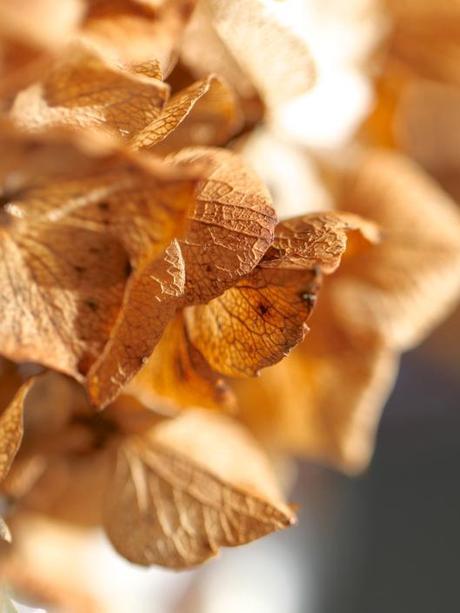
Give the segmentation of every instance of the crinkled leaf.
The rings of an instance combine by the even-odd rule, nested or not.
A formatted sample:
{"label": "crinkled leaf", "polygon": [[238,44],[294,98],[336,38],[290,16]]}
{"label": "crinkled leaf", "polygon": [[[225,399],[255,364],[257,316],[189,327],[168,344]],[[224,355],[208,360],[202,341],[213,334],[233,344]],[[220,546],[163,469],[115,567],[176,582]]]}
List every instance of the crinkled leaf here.
{"label": "crinkled leaf", "polygon": [[306,321],[311,313],[319,287],[319,277],[312,271],[291,271],[257,268],[254,272],[208,304],[191,307],[186,312],[187,326],[191,341],[205,357],[213,369],[227,376],[252,376],[257,374],[259,370],[282,359],[292,347],[302,341],[307,331]]}
{"label": "crinkled leaf", "polygon": [[91,127],[99,127],[113,132],[124,139],[128,140],[159,116],[169,95],[169,87],[149,75],[156,74],[157,67],[154,61],[150,67],[145,63],[140,66],[127,66],[123,68],[111,65],[92,50],[80,45],[73,45],[67,51],[51,68],[42,80],[18,94],[10,114],[14,122],[20,127],[28,130],[41,129],[52,126]]}
{"label": "crinkled leaf", "polygon": [[185,278],[184,263],[177,242],[173,242],[160,259],[155,255],[140,264],[127,285],[124,302],[110,338],[102,354],[88,373],[88,387],[91,399],[99,406],[105,406],[113,399],[146,362],[160,338],[166,325],[173,318],[184,291]]}
{"label": "crinkled leaf", "polygon": [[241,118],[235,97],[228,85],[220,78],[212,75],[191,85],[185,89],[180,91],[169,100],[160,116],[139,132],[133,140],[132,145],[137,148],[150,148],[155,146],[155,152],[169,152],[179,149],[185,145],[218,145],[226,142],[236,131],[241,125]]}
{"label": "crinkled leaf", "polygon": [[312,311],[320,285],[320,273],[331,273],[336,269],[347,246],[347,233],[357,229],[375,239],[376,227],[354,215],[325,214],[310,215],[281,222],[276,228],[274,241],[256,269],[223,294],[205,305],[192,307],[185,314],[191,341],[205,357],[213,369],[228,376],[253,376],[261,369],[279,361],[296,345],[302,341],[308,329],[306,322]]}
{"label": "crinkled leaf", "polygon": [[254,173],[246,166],[238,155],[224,150],[197,147],[184,150],[168,159],[186,168],[191,164],[201,163],[206,166],[207,174],[197,187],[196,204],[186,236],[179,241],[186,268],[186,303],[206,302],[220,294],[255,267],[272,242],[276,220],[270,197],[265,187]]}
{"label": "crinkled leaf", "polygon": [[[24,155],[23,165],[17,138],[5,139],[5,145],[12,143],[12,154],[17,166],[8,159],[2,160],[6,167],[0,228],[0,246],[2,253],[0,276],[4,316],[0,325],[1,348],[3,354],[15,360],[37,361],[75,376],[86,372],[107,342],[122,303],[126,283],[132,264],[136,266],[146,254],[152,262],[181,229],[189,206],[193,203],[196,180],[151,161],[124,155],[110,149],[92,150],[87,140],[85,146],[60,140],[48,141],[32,136],[20,141]],[[23,181],[16,185],[15,168],[21,168]],[[33,159],[38,162],[34,174]]]}
{"label": "crinkled leaf", "polygon": [[109,484],[105,525],[109,538],[119,553],[131,561],[144,565],[156,564],[178,569],[196,565],[216,555],[220,547],[240,545],[293,524],[294,514],[282,501],[264,454],[257,445],[242,428],[228,419],[209,412],[194,411],[160,425],[145,436],[126,443],[120,450],[114,480]]}

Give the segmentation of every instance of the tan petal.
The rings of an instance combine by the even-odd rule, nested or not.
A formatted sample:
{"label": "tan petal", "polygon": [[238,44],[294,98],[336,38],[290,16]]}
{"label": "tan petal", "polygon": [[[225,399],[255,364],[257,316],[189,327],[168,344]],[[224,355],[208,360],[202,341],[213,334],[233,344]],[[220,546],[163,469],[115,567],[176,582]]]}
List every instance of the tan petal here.
{"label": "tan petal", "polygon": [[[180,50],[181,61],[196,78],[206,78],[209,73],[215,73],[223,77],[237,94],[244,112],[244,116],[249,124],[254,124],[263,117],[264,106],[254,85],[238,64],[213,27],[210,12],[205,2],[199,2],[185,31]],[[206,55],[206,64],[201,60]]]}
{"label": "tan petal", "polygon": [[189,341],[185,327],[182,313],[166,329],[161,340],[147,363],[132,382],[127,391],[141,400],[144,405],[156,408],[161,400],[168,399],[176,406],[186,408],[199,405],[205,408],[225,408],[232,409],[234,405],[234,399],[229,389],[219,375],[211,370],[208,364],[199,351]]}
{"label": "tan petal", "polygon": [[403,350],[413,346],[444,316],[458,297],[460,289],[460,217],[454,203],[440,188],[409,160],[395,154],[376,153],[362,160],[357,170],[350,173],[343,189],[342,208],[367,217],[376,222],[382,230],[382,241],[368,250],[364,256],[348,259],[331,287],[336,316],[340,319],[344,328],[379,335],[388,346]]}
{"label": "tan petal", "polygon": [[125,445],[120,451],[114,482],[109,485],[106,520],[106,530],[112,543],[121,554],[133,562],[144,565],[156,564],[178,569],[196,565],[216,555],[221,546],[240,545],[293,524],[294,514],[282,501],[264,454],[242,428],[228,419],[209,412],[196,411],[160,425],[148,436]]}
{"label": "tan petal", "polygon": [[[10,543],[12,539],[10,530],[9,530],[8,526],[2,517],[0,515],[0,543],[3,541]],[[2,604],[1,601],[1,595],[0,598],[0,604]]]}
{"label": "tan petal", "polygon": [[205,305],[192,307],[185,312],[190,339],[216,371],[228,376],[255,376],[258,371],[279,361],[296,345],[303,340],[308,329],[306,322],[312,311],[320,285],[320,273],[331,273],[336,269],[347,246],[347,232],[358,230],[374,241],[377,237],[377,230],[374,225],[352,215],[325,213],[309,215],[282,222],[276,228],[274,241],[256,269],[223,294]]}
{"label": "tan petal", "polygon": [[[107,146],[98,152],[90,149],[90,140],[85,139],[85,145],[59,140],[48,142],[32,136],[20,141],[24,157],[22,161],[17,139],[5,139],[5,147],[11,145],[12,160],[5,160],[6,170],[0,228],[0,246],[2,253],[0,280],[4,305],[0,331],[2,353],[17,361],[36,361],[78,377],[87,371],[106,343],[118,315],[131,265],[138,266],[145,254],[152,261],[181,229],[189,206],[193,203],[196,180],[187,178],[183,170],[171,172],[153,161],[123,155]],[[18,186],[14,182],[19,177],[23,179]]]}
{"label": "tan petal", "polygon": [[169,74],[175,63],[182,34],[197,0],[166,0],[159,2],[155,0],[89,0],[85,24],[85,34],[92,44],[96,44],[106,53],[110,53],[115,60],[123,62],[140,62],[149,61],[154,58],[158,60],[165,75]]}
{"label": "tan petal", "polygon": [[386,0],[393,23],[393,28],[390,44],[390,49],[392,55],[411,67],[421,76],[432,79],[438,79],[445,82],[460,83],[460,70],[459,66],[460,50],[459,38],[460,32],[460,7],[457,0],[437,2],[430,0],[403,2],[395,0]]}
{"label": "tan petal", "polygon": [[208,304],[191,307],[186,311],[187,328],[192,344],[202,353],[213,369],[227,376],[254,376],[263,368],[279,361],[297,344],[302,341],[308,329],[306,322],[313,308],[319,288],[319,278],[313,271],[303,270],[282,270],[257,268],[254,272]]}
{"label": "tan petal", "polygon": [[186,267],[186,292],[185,299],[187,303],[205,302],[220,294],[255,267],[272,242],[276,220],[270,197],[265,187],[255,174],[247,167],[238,155],[225,150],[197,147],[183,150],[167,159],[186,168],[191,164],[199,163],[206,165],[207,177],[198,185],[196,197],[197,204],[190,221],[190,227],[184,238],[179,240]]}
{"label": "tan petal", "polygon": [[250,78],[270,106],[274,106],[308,90],[314,82],[314,70],[311,57],[305,43],[286,27],[280,24],[268,11],[261,0],[234,0],[230,2],[223,0],[207,0],[212,22],[217,32],[243,70]]}
{"label": "tan petal", "polygon": [[284,360],[271,368],[265,369],[257,380],[239,380],[235,386],[238,401],[241,408],[240,419],[270,447],[316,459],[348,472],[354,473],[365,468],[372,455],[376,430],[382,409],[393,384],[397,370],[397,358],[387,349],[371,339],[356,339],[335,326],[330,316],[321,313],[325,296],[313,318],[312,329],[305,342],[297,348]]}
{"label": "tan petal", "polygon": [[8,473],[18,450],[23,436],[23,414],[24,402],[34,380],[30,381],[22,385],[11,402],[0,416],[0,481],[4,480]]}
{"label": "tan petal", "polygon": [[3,0],[0,5],[0,96],[12,94],[20,88],[25,86],[41,76],[42,71],[46,69],[48,63],[76,31],[84,12],[84,6],[82,0],[25,0],[21,2],[14,0]]}
{"label": "tan petal", "polygon": [[160,115],[169,95],[169,87],[151,76],[157,69],[154,61],[150,69],[146,62],[140,66],[127,66],[123,68],[112,66],[93,51],[81,45],[73,45],[66,52],[52,67],[42,80],[18,94],[10,114],[12,119],[19,127],[29,130],[36,130],[52,126],[97,127],[113,132],[127,141]]}
{"label": "tan petal", "polygon": [[177,242],[175,240],[166,251],[164,257],[148,259],[138,267],[127,285],[124,302],[108,343],[103,352],[88,373],[88,388],[91,399],[97,406],[105,406],[116,397],[121,390],[146,362],[160,338],[167,323],[173,318],[183,294],[185,285],[185,274],[184,263]]}
{"label": "tan petal", "polygon": [[[336,270],[346,249],[350,251],[350,240],[356,232],[368,243],[377,243],[380,239],[380,233],[378,227],[373,223],[361,217],[348,213],[336,212],[332,213],[314,213],[282,221],[276,227],[274,241],[259,265],[265,268],[275,268],[307,270],[319,267],[324,274],[331,274]],[[354,238],[355,242],[359,239]]]}
{"label": "tan petal", "polygon": [[460,89],[456,86],[448,85],[419,79],[411,84],[402,94],[396,117],[396,124],[398,143],[403,150],[431,172],[436,174],[441,179],[450,174],[458,174],[460,162]]}
{"label": "tan petal", "polygon": [[178,149],[186,145],[215,145],[224,144],[238,129],[241,125],[241,117],[234,94],[224,80],[212,75],[203,80],[196,82],[173,96],[169,101],[160,116],[137,134],[131,144],[136,148],[150,148],[155,146],[155,152],[167,153]]}

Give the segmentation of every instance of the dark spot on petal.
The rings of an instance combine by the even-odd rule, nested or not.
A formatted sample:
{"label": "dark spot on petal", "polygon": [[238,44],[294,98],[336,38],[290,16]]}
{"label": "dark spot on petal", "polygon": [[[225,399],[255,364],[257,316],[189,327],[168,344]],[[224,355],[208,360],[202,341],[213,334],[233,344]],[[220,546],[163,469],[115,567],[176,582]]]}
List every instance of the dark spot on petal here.
{"label": "dark spot on petal", "polygon": [[100,201],[97,206],[101,211],[105,211],[109,210],[110,206],[110,205],[108,202],[104,201]]}
{"label": "dark spot on petal", "polygon": [[95,300],[89,299],[85,301],[85,304],[94,312],[98,310],[98,304]]}
{"label": "dark spot on petal", "polygon": [[260,303],[258,306],[258,310],[261,316],[262,314],[262,316],[266,315],[269,310],[269,306],[263,303]]}
{"label": "dark spot on petal", "polygon": [[74,268],[77,273],[81,274],[85,272],[86,270],[87,269],[83,266],[79,265],[74,265]]}

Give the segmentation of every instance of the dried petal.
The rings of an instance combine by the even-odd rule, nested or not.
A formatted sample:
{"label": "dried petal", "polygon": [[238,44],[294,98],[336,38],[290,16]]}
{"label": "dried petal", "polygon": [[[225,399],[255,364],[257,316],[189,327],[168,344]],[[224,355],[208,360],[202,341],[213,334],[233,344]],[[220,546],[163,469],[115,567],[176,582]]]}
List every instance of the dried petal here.
{"label": "dried petal", "polygon": [[255,267],[271,244],[276,223],[276,218],[268,192],[256,175],[246,166],[238,155],[224,150],[197,147],[184,150],[168,159],[186,168],[191,164],[199,163],[206,165],[207,175],[197,188],[196,205],[186,236],[179,241],[186,268],[186,304],[205,302],[220,294]]}
{"label": "dried petal", "polygon": [[357,230],[375,240],[377,231],[374,225],[353,215],[323,213],[297,218],[279,223],[276,229],[274,241],[256,269],[223,294],[205,305],[192,307],[186,311],[186,318],[190,340],[205,357],[213,369],[228,376],[254,376],[260,369],[271,365],[282,359],[292,348],[303,340],[308,329],[306,322],[312,311],[320,285],[320,273],[331,273],[336,269],[347,246],[347,232]]}
{"label": "dried petal", "polygon": [[[5,158],[6,174],[0,225],[0,246],[2,250],[0,273],[4,316],[0,325],[1,351],[14,360],[39,362],[77,377],[87,371],[106,343],[121,306],[126,282],[131,270],[147,253],[150,260],[159,255],[183,225],[188,207],[192,204],[196,179],[189,179],[182,169],[178,172],[148,160],[122,154],[106,146],[98,151],[91,150],[89,138],[84,145],[60,140],[48,141],[32,136],[22,140],[5,138],[5,146],[11,146],[13,162]],[[13,184],[18,176],[21,180],[19,185]],[[23,165],[20,153],[21,147],[24,154]]]}
{"label": "dried petal", "polygon": [[195,411],[161,424],[147,436],[128,442],[120,451],[115,477],[108,489],[108,500],[105,525],[109,537],[116,549],[129,560],[142,565],[158,564],[172,568],[186,568],[200,563],[216,555],[220,547],[240,545],[292,524],[295,516],[281,499],[266,459],[263,453],[243,429],[228,419],[209,412]]}
{"label": "dried petal", "polygon": [[314,82],[314,70],[312,60],[305,43],[286,27],[280,24],[268,11],[261,0],[234,0],[230,2],[223,0],[207,0],[212,22],[217,32],[239,64],[259,90],[269,106],[274,106],[308,90]]}
{"label": "dried petal", "polygon": [[366,251],[365,258],[350,258],[341,270],[340,276],[331,286],[337,306],[336,313],[345,328],[378,335],[391,347],[404,350],[418,342],[426,333],[451,307],[460,290],[460,219],[454,204],[442,190],[407,159],[396,154],[375,153],[362,161],[357,171],[351,172],[343,189],[342,208],[367,217],[376,222],[382,230],[382,242]]}
{"label": "dried petal", "polygon": [[155,253],[152,259],[148,258],[137,268],[126,288],[125,299],[118,319],[113,329],[111,337],[102,354],[88,373],[88,388],[92,401],[99,406],[106,406],[122,389],[146,362],[160,338],[167,323],[173,318],[184,291],[185,281],[184,263],[177,242],[173,241],[162,258],[157,258]]}
{"label": "dried petal", "polygon": [[53,126],[90,127],[99,127],[113,132],[127,141],[159,116],[169,95],[169,87],[149,75],[157,70],[155,62],[150,69],[146,62],[140,66],[128,66],[124,68],[112,66],[93,51],[80,45],[73,45],[52,67],[41,82],[31,86],[18,95],[11,111],[11,117],[18,126],[27,130],[35,130]]}
{"label": "dried petal", "polygon": [[155,146],[155,152],[169,152],[179,149],[185,145],[217,145],[225,143],[238,129],[241,125],[241,118],[234,94],[224,80],[213,75],[191,85],[173,96],[169,101],[160,116],[137,134],[131,144],[136,148],[150,148]]}
{"label": "dried petal", "polygon": [[79,23],[83,15],[84,6],[82,0],[25,0],[19,3],[15,0],[3,0],[0,4],[0,96],[10,95],[39,77],[41,72],[46,68],[46,64],[67,42],[69,37],[76,32]]}
{"label": "dried petal", "polygon": [[325,305],[327,292],[324,288],[321,304],[316,313],[308,339],[279,364],[263,371],[257,380],[237,380],[235,390],[241,411],[240,417],[259,438],[273,448],[316,459],[350,473],[361,471],[366,467],[372,454],[376,430],[382,408],[392,388],[397,372],[397,359],[392,352],[375,340],[355,338],[336,325],[330,312]]}
{"label": "dried petal", "polygon": [[229,389],[219,375],[211,370],[208,364],[199,351],[190,343],[183,318],[181,313],[168,327],[165,331],[160,342],[147,363],[130,385],[128,392],[139,398],[144,405],[156,408],[159,403],[159,397],[170,399],[176,406],[187,408],[200,405],[205,408],[220,408],[224,407],[230,409],[234,408],[234,399]]}
{"label": "dried petal", "polygon": [[31,380],[21,386],[13,399],[0,416],[0,481],[4,480],[10,469],[11,465],[20,445],[23,434],[23,414],[24,402],[34,380]]}
{"label": "dried petal", "polygon": [[265,269],[257,268],[254,272],[208,304],[192,307],[186,311],[187,326],[191,341],[205,357],[213,369],[227,376],[254,376],[263,368],[281,360],[292,347],[302,341],[307,331],[306,321],[311,314],[319,287],[318,275],[312,271]]}
{"label": "dried petal", "polygon": [[181,37],[195,4],[196,0],[164,0],[160,2],[153,0],[89,0],[85,24],[85,34],[87,38],[115,59],[123,63],[151,61],[154,57],[159,61],[163,74],[167,76],[174,66]]}

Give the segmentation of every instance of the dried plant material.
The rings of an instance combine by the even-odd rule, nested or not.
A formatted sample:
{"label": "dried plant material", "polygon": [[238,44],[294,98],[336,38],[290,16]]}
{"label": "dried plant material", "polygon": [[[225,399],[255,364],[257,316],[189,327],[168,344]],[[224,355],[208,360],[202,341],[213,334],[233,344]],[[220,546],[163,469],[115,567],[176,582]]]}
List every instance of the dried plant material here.
{"label": "dried plant material", "polygon": [[263,368],[277,362],[285,356],[293,346],[302,341],[308,329],[305,323],[313,308],[319,288],[318,276],[312,271],[291,271],[287,274],[284,270],[258,268],[254,272],[208,304],[190,308],[187,313],[187,326],[192,344],[203,354],[213,369],[227,376],[254,376]]}
{"label": "dried plant material", "polygon": [[0,515],[0,542],[5,541],[3,542],[11,543],[12,541],[11,533],[8,527],[8,526],[2,517]]}
{"label": "dried plant material", "polygon": [[256,385],[251,380],[238,380],[235,389],[241,409],[240,418],[266,445],[303,456],[312,457],[349,473],[360,472],[366,467],[373,452],[376,429],[382,408],[392,387],[397,371],[397,360],[389,350],[377,343],[366,340],[360,343],[326,316],[323,301],[315,316],[310,334],[305,342],[297,348],[284,360],[275,366],[262,371]]}
{"label": "dried plant material", "polygon": [[457,174],[460,167],[460,87],[418,79],[412,82],[401,94],[398,107],[395,114],[395,131],[399,146],[408,154],[430,171],[434,173],[442,180],[447,176]]}
{"label": "dried plant material", "polygon": [[294,514],[282,501],[273,480],[267,461],[262,452],[247,434],[239,426],[227,419],[208,412],[195,411],[160,425],[147,436],[132,441],[120,450],[115,476],[109,488],[106,521],[106,530],[115,548],[128,559],[142,565],[158,564],[172,568],[186,568],[201,563],[217,554],[220,547],[240,545],[293,524]]}
{"label": "dried plant material", "polygon": [[31,86],[18,94],[10,114],[11,118],[21,129],[34,130],[55,126],[86,127],[97,127],[111,131],[122,138],[128,140],[159,117],[169,95],[169,87],[151,76],[157,73],[156,63],[121,67],[113,66],[89,49],[81,45],[72,45],[66,52],[51,68],[42,81]]}
{"label": "dried plant material", "polygon": [[365,241],[371,243],[377,243],[380,239],[380,232],[377,225],[357,215],[341,212],[314,213],[285,220],[277,225],[273,242],[260,264],[265,268],[280,268],[292,270],[311,270],[318,268],[325,274],[331,274],[339,267],[341,259],[346,249],[350,250],[349,239],[355,233],[360,234]]}
{"label": "dried plant material", "polygon": [[459,39],[460,29],[460,8],[457,1],[437,2],[433,0],[414,1],[401,3],[396,0],[386,0],[386,4],[389,15],[393,21],[393,30],[389,43],[390,50],[392,55],[413,68],[420,76],[460,84],[460,71],[459,67],[460,49]]}
{"label": "dried plant material", "polygon": [[238,129],[241,125],[241,117],[235,96],[225,81],[216,76],[211,75],[172,96],[159,117],[138,133],[132,144],[136,148],[144,148],[149,149],[155,146],[155,152],[169,152],[179,149],[185,145],[219,145],[225,143]]}
{"label": "dried plant material", "polygon": [[[34,144],[32,159],[40,159],[35,175],[25,176],[18,186],[5,181],[0,231],[3,254],[0,274],[5,315],[0,326],[3,354],[17,360],[36,361],[78,377],[86,373],[106,343],[118,315],[132,264],[137,265],[144,253],[151,259],[160,254],[183,225],[188,208],[193,205],[193,193],[196,181],[181,169],[179,173],[155,162],[125,155],[107,147],[88,153],[90,139],[84,147],[58,140],[47,142],[33,136],[12,143],[24,152]],[[16,177],[10,160],[4,160],[9,172],[7,178]],[[62,154],[61,167],[52,165],[55,154]],[[43,174],[48,159],[50,163],[47,176]]]}
{"label": "dried plant material", "polygon": [[166,251],[163,257],[157,258],[156,254],[141,262],[128,284],[125,293],[125,300],[118,319],[113,329],[111,337],[102,354],[92,367],[88,375],[88,387],[91,398],[96,405],[105,406],[114,398],[146,362],[160,338],[166,325],[174,315],[185,288],[185,272],[183,259],[177,242],[173,241]]}
{"label": "dried plant material", "polygon": [[255,174],[247,167],[239,156],[224,150],[197,147],[184,150],[166,159],[186,168],[191,164],[206,164],[206,178],[197,186],[196,205],[186,236],[179,241],[186,269],[185,303],[189,304],[206,302],[222,293],[239,279],[249,273],[258,263],[272,242],[276,220],[268,191]]}
{"label": "dried plant material", "polygon": [[460,229],[458,215],[451,200],[420,170],[400,155],[376,152],[360,158],[347,170],[338,190],[338,205],[346,211],[370,219],[370,224],[361,224],[361,232],[351,238],[337,273],[325,282],[309,336],[286,360],[262,373],[258,381],[239,381],[235,386],[243,420],[270,445],[315,457],[351,472],[362,470],[369,461],[380,411],[393,384],[399,353],[417,343],[452,304],[459,292],[460,246]]}
{"label": "dried plant material", "polygon": [[346,232],[358,228],[375,236],[376,228],[358,217],[325,213],[316,215],[310,215],[282,222],[276,228],[274,241],[256,269],[223,294],[206,305],[193,307],[186,312],[186,320],[191,341],[205,357],[213,369],[225,375],[236,377],[257,375],[259,370],[280,361],[292,348],[303,340],[308,329],[306,322],[312,311],[320,285],[320,273],[329,274],[336,269],[347,246]]}
{"label": "dried plant material", "polygon": [[210,19],[217,33],[235,59],[237,63],[255,85],[269,106],[274,106],[306,91],[311,87],[314,79],[314,68],[309,52],[304,42],[286,27],[281,25],[268,11],[260,0],[235,0],[231,2],[220,0],[206,0],[206,6],[209,11]]}
{"label": "dried plant material", "polygon": [[[17,453],[23,437],[23,416],[24,402],[34,381],[30,380],[19,388],[14,397],[9,404],[0,415],[0,483],[5,480],[9,472],[14,459]],[[7,525],[0,515],[0,544],[2,541],[11,542],[11,534]]]}
{"label": "dried plant material", "polygon": [[204,408],[234,409],[234,398],[229,388],[218,374],[212,370],[202,355],[189,340],[182,315],[170,323],[147,363],[132,382],[127,391],[141,400],[144,405],[154,407],[158,406],[159,398],[168,399],[176,406],[187,408],[200,405]]}
{"label": "dried plant material", "polygon": [[159,2],[152,0],[88,0],[88,9],[85,22],[85,37],[115,59],[124,63],[149,61],[155,58],[160,64],[163,74],[167,76],[175,64],[183,31],[193,10],[196,0],[166,0]]}
{"label": "dried plant material", "polygon": [[[182,62],[196,78],[202,79],[207,77],[209,73],[215,73],[222,77],[231,85],[232,89],[238,96],[246,121],[251,124],[256,122],[262,118],[264,110],[262,102],[255,86],[243,71],[213,27],[208,8],[205,2],[199,2],[185,31],[180,50],[180,57]],[[202,60],[204,51],[206,55],[206,66]]]}
{"label": "dried plant material", "polygon": [[83,15],[84,6],[82,0],[26,0],[19,3],[15,0],[3,0],[0,7],[0,95],[11,95],[16,90],[28,84],[37,78],[45,67],[47,62],[66,44],[70,36],[75,33]]}
{"label": "dried plant material", "polygon": [[29,391],[33,381],[31,380],[23,385],[18,391],[8,407],[4,410],[0,416],[0,481],[4,480],[9,471],[14,458],[17,452],[23,436],[23,408],[25,399]]}
{"label": "dried plant material", "polygon": [[339,275],[333,289],[338,304],[337,315],[347,326],[379,335],[393,349],[404,350],[416,344],[451,307],[458,295],[460,280],[460,222],[454,204],[446,194],[418,168],[405,158],[394,154],[376,153],[362,160],[359,170],[350,174],[343,188],[342,207],[356,214],[366,216],[378,224],[383,233],[383,241],[367,252],[365,266],[357,258],[348,262]]}

